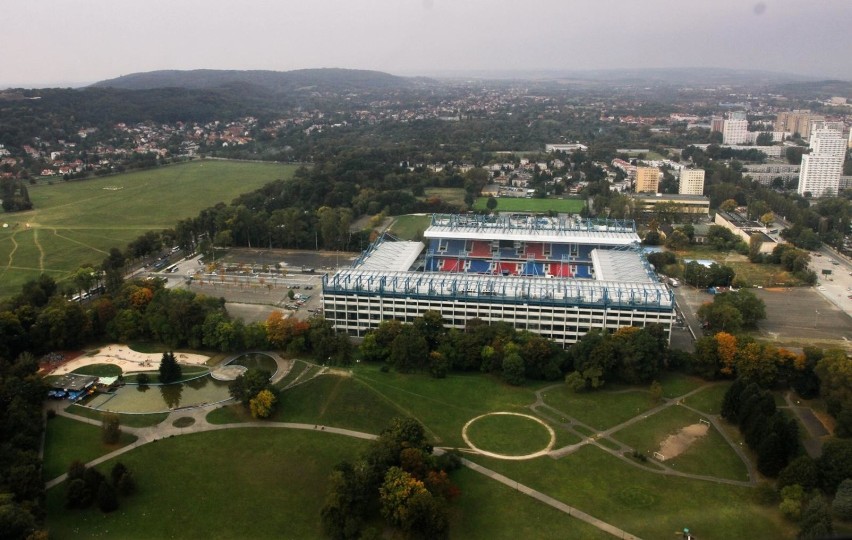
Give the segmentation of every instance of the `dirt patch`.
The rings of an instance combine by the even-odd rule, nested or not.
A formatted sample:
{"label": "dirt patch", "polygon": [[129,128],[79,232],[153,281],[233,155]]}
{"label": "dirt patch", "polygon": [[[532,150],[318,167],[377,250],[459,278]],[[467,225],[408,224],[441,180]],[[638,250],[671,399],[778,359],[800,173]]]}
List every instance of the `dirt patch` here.
{"label": "dirt patch", "polygon": [[708,424],[698,423],[684,427],[677,433],[669,436],[661,443],[659,452],[662,456],[662,462],[680,455],[683,452],[698,439],[706,435],[709,428]]}

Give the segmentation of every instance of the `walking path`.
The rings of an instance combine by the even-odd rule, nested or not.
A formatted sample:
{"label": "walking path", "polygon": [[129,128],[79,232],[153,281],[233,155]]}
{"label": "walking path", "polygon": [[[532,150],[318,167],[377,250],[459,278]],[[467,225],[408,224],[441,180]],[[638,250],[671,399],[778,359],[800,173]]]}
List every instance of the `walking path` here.
{"label": "walking path", "polygon": [[784,397],[788,409],[792,411],[801,422],[808,436],[802,443],[806,451],[810,457],[815,458],[819,457],[822,453],[822,437],[829,435],[828,431],[824,425],[814,413],[812,409],[799,406],[798,401],[794,404],[791,392],[786,392]]}

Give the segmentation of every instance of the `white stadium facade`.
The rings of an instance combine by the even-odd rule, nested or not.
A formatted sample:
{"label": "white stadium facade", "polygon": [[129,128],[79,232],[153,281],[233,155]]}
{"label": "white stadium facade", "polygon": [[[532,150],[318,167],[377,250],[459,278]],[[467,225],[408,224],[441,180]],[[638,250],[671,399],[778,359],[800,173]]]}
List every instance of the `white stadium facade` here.
{"label": "white stadium facade", "polygon": [[468,320],[476,317],[488,322],[506,321],[520,330],[528,330],[566,346],[577,341],[592,328],[614,331],[625,326],[661,325],[669,336],[676,316],[672,290],[659,281],[639,249],[639,241],[634,222],[619,220],[583,220],[576,216],[544,217],[513,214],[494,216],[470,215],[433,215],[423,243],[402,241],[382,236],[349,267],[323,279],[323,313],[337,330],[360,338],[384,320],[395,319],[409,323],[429,310],[441,312],[447,326],[462,329]]}

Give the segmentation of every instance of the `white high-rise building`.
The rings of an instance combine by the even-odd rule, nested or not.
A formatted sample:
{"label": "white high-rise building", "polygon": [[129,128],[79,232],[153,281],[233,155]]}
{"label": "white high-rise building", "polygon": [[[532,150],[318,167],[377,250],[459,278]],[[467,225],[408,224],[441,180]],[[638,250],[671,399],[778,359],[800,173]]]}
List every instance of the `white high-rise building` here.
{"label": "white high-rise building", "polygon": [[815,122],[811,125],[810,142],[810,153],[802,156],[798,190],[799,194],[809,193],[814,197],[821,197],[832,196],[838,193],[847,143],[842,134],[843,124],[828,122]]}
{"label": "white high-rise building", "polygon": [[678,194],[693,195],[703,195],[705,175],[705,171],[702,169],[684,169],[680,170],[679,188]]}
{"label": "white high-rise building", "polygon": [[747,142],[748,134],[748,122],[745,113],[739,112],[730,113],[729,118],[724,120],[722,134],[723,132],[723,144],[743,144]]}

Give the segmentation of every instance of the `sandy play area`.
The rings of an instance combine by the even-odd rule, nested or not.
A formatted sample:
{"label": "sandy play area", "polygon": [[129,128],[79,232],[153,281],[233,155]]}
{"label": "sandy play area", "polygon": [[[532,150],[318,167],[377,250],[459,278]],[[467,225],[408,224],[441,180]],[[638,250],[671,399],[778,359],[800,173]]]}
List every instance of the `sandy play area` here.
{"label": "sandy play area", "polygon": [[661,443],[659,452],[662,456],[662,461],[668,460],[677,456],[684,452],[692,443],[706,434],[709,428],[708,424],[700,423],[696,423],[683,428],[677,433],[669,436]]}
{"label": "sandy play area", "polygon": [[[105,346],[92,356],[80,356],[62,365],[51,371],[50,375],[62,375],[84,366],[95,364],[112,364],[120,367],[124,373],[140,371],[149,371],[158,369],[163,353],[142,353],[132,350],[126,345],[113,344]],[[209,357],[197,354],[181,353],[175,353],[177,363],[184,364],[204,365]]]}

